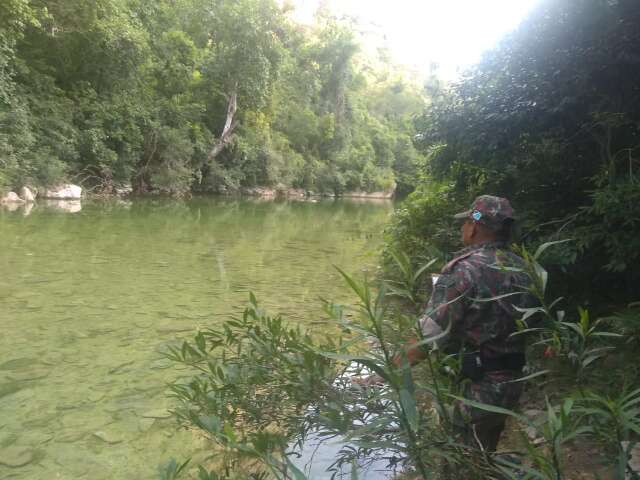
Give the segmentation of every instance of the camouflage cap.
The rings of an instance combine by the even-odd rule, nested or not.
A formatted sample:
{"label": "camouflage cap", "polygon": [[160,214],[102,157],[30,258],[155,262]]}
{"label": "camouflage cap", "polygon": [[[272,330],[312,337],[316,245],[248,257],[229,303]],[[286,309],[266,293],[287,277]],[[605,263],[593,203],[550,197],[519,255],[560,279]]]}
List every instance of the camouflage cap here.
{"label": "camouflage cap", "polygon": [[454,218],[461,219],[469,219],[493,229],[500,229],[504,224],[505,220],[515,220],[515,213],[508,200],[505,198],[488,195],[483,195],[476,198],[472,204],[469,210],[454,215]]}

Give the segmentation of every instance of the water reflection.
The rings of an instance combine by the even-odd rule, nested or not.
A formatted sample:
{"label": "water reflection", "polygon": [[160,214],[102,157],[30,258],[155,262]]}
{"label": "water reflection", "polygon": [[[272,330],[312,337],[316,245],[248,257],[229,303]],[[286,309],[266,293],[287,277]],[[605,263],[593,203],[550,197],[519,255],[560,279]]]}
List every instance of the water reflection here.
{"label": "water reflection", "polygon": [[60,211],[70,213],[76,213],[82,211],[82,205],[80,200],[54,200],[48,199],[44,201],[44,205],[48,208],[54,209]]}
{"label": "water reflection", "polygon": [[12,202],[10,203],[1,203],[0,206],[5,210],[9,212],[14,212],[24,206],[24,204],[16,202]]}
{"label": "water reflection", "polygon": [[[46,199],[41,201],[40,202],[40,208],[46,208],[60,212],[71,213],[76,213],[82,211],[82,204],[80,200],[58,200]],[[32,202],[27,203],[6,203],[0,204],[1,209],[11,213],[20,212],[25,216],[29,216],[36,207],[36,203]]]}

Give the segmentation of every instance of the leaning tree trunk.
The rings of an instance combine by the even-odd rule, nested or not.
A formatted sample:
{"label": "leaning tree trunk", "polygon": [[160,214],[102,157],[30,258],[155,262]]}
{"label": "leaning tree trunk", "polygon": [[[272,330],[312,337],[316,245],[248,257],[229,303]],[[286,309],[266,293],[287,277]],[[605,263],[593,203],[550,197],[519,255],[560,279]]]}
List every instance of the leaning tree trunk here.
{"label": "leaning tree trunk", "polygon": [[224,127],[220,136],[217,140],[209,153],[208,159],[211,163],[217,156],[231,141],[233,132],[237,126],[238,122],[234,118],[237,108],[237,92],[234,90],[232,94],[228,98],[228,103],[226,119]]}

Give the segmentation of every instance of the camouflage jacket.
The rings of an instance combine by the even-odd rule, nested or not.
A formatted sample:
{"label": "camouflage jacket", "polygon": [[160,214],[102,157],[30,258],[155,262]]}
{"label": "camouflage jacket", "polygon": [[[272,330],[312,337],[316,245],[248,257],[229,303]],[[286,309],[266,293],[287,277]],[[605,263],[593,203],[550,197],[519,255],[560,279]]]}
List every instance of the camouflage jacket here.
{"label": "camouflage jacket", "polygon": [[[530,294],[525,291],[530,284],[529,277],[524,273],[516,270],[524,266],[523,260],[508,249],[505,244],[498,242],[490,242],[471,246],[459,252],[455,258],[444,267],[441,274],[436,282],[424,316],[419,320],[419,324],[426,338],[433,334],[434,321],[444,331],[450,328],[449,332],[442,347],[448,351],[481,351],[486,358],[494,358],[509,353],[524,353],[524,336],[509,337],[516,329],[515,320],[521,316],[513,306],[529,307],[535,304]],[[516,294],[493,300],[489,299],[520,291]]]}

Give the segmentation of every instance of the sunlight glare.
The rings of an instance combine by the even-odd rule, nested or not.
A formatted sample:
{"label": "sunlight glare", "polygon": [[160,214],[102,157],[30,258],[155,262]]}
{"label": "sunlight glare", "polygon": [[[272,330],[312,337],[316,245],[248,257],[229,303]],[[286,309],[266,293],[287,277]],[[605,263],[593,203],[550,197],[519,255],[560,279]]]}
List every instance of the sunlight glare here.
{"label": "sunlight glare", "polygon": [[365,32],[365,43],[376,46],[386,45],[395,61],[415,68],[424,73],[428,72],[432,64],[438,64],[438,73],[444,77],[454,77],[457,71],[478,61],[481,57],[482,52],[494,46],[501,37],[515,28],[539,0],[395,0],[391,2],[384,0],[293,0],[296,9],[295,16],[299,21],[310,22],[320,3],[326,5],[338,15],[347,15],[356,18]]}

